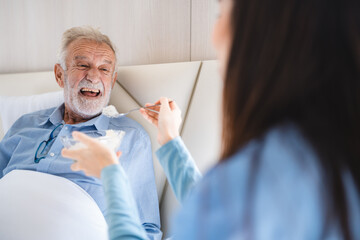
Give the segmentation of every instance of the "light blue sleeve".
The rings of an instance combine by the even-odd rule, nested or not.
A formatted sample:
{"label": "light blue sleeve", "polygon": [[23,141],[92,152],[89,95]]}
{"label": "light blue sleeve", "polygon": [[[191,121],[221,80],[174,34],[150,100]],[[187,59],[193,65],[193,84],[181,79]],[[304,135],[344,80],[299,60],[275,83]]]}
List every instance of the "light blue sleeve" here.
{"label": "light blue sleeve", "polygon": [[314,184],[311,171],[303,171],[289,161],[283,159],[280,152],[280,157],[265,155],[259,164],[256,173],[256,178],[251,178],[253,171],[252,156],[237,155],[238,159],[233,159],[212,169],[204,178],[191,195],[183,204],[183,209],[178,213],[172,226],[171,235],[176,239],[185,239],[189,240],[202,239],[254,239],[263,240],[268,239],[275,240],[322,239],[319,229],[323,229],[323,220],[321,211],[320,184]]}
{"label": "light blue sleeve", "polygon": [[168,180],[174,192],[176,197],[181,204],[185,200],[192,190],[202,177],[202,176],[195,163],[191,155],[188,151],[181,138],[177,137],[163,145],[156,153],[160,163],[164,170]]}
{"label": "light blue sleeve", "polygon": [[[107,209],[106,218],[109,228],[109,237],[111,240],[118,239],[149,239],[140,221],[139,216],[128,178],[121,165],[111,165],[104,168],[101,173],[101,177],[107,204]],[[201,177],[201,173],[197,168],[190,154],[183,143],[180,137],[177,137],[160,148],[156,153],[170,183],[177,197],[181,202],[187,197]]]}
{"label": "light blue sleeve", "polygon": [[175,239],[212,239],[216,240],[221,239],[293,240],[304,239],[342,239],[338,226],[335,221],[329,225],[329,232],[324,236],[326,220],[325,208],[327,200],[324,196],[324,183],[316,155],[297,131],[284,129],[273,131],[266,135],[262,141],[255,141],[244,148],[230,158],[214,167],[202,180],[191,195],[183,204],[183,209],[178,213],[172,226],[172,234]]}
{"label": "light blue sleeve", "polygon": [[147,235],[140,221],[135,201],[132,194],[127,176],[121,165],[117,164],[115,165],[111,165],[104,168],[101,173],[101,177],[107,204],[106,220],[109,228],[109,240],[122,239],[137,240],[144,239],[148,239]]}

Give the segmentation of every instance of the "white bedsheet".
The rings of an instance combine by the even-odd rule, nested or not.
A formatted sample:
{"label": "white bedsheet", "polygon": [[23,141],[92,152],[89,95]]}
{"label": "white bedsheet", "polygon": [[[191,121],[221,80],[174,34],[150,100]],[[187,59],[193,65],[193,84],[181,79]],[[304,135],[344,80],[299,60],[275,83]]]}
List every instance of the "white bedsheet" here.
{"label": "white bedsheet", "polygon": [[106,222],[100,210],[93,199],[81,188],[74,183],[64,178],[48,174],[33,171],[21,170],[14,170],[1,178],[0,183],[0,239],[9,240],[35,239],[38,240],[71,240],[92,239],[97,240],[108,239]]}

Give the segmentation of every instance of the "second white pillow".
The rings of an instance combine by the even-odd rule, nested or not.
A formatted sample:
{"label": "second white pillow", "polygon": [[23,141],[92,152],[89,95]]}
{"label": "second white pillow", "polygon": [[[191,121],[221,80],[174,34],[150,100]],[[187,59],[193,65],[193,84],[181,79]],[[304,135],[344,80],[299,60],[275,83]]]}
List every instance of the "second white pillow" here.
{"label": "second white pillow", "polygon": [[[63,91],[58,91],[56,92],[51,92],[42,94],[27,96],[0,96],[0,116],[2,125],[0,128],[2,127],[3,134],[5,134],[15,121],[21,116],[25,114],[45,109],[58,106],[64,102],[63,95]],[[1,128],[0,130],[0,135],[1,135]],[[0,136],[1,139],[3,136]]]}

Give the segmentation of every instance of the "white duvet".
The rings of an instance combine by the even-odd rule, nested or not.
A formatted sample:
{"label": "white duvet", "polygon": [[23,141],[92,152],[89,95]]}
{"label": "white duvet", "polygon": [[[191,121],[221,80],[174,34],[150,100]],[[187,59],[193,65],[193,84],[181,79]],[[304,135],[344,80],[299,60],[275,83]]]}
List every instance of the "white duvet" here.
{"label": "white duvet", "polygon": [[83,239],[90,240],[94,239],[98,240],[107,239],[107,226],[104,218],[100,210],[94,200],[80,187],[67,179],[48,174],[33,171],[21,170],[14,170],[0,179],[0,239],[5,240],[20,240],[24,239],[49,240],[70,240],[74,239],[79,240]]}

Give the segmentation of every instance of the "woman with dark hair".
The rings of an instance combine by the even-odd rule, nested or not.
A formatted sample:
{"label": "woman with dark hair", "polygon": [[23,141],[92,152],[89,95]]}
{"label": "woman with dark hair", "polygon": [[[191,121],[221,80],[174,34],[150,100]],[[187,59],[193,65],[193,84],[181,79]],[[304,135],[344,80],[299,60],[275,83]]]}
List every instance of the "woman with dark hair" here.
{"label": "woman with dark hair", "polygon": [[[220,70],[224,80],[222,154],[220,162],[200,181],[201,176],[179,136],[180,112],[175,102],[168,103],[166,97],[161,99],[160,115],[143,109],[141,114],[158,127],[158,140],[163,146],[158,150],[157,155],[177,198],[184,204],[173,224],[174,239],[360,239],[360,30],[360,4],[358,0],[328,1],[314,0],[221,0],[220,4],[221,12],[214,29],[213,42],[218,54]],[[75,137],[89,146],[88,150],[76,151],[64,150],[62,155],[79,160],[73,166],[74,170],[86,170],[94,175],[101,175],[109,208],[108,219],[110,238],[147,239],[144,231],[140,225],[128,185],[126,176],[118,162],[116,155],[94,140],[78,133]]]}

